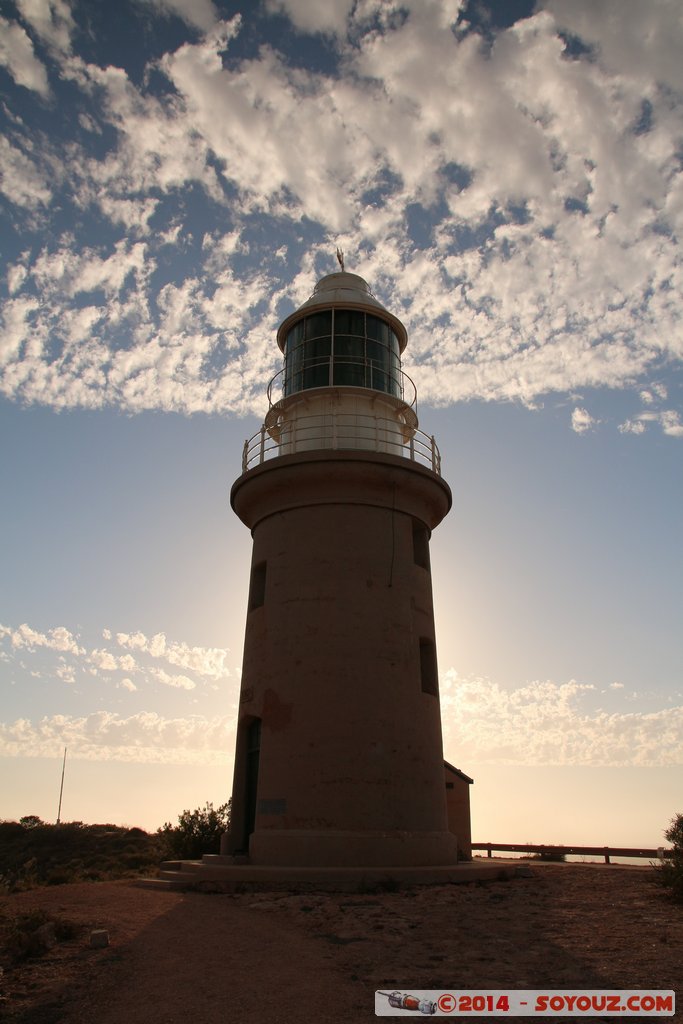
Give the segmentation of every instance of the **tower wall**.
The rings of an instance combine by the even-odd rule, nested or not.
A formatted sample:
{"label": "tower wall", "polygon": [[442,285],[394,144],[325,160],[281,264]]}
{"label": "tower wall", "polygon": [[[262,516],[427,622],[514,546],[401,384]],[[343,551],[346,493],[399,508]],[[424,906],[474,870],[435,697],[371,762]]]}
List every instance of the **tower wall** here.
{"label": "tower wall", "polygon": [[233,796],[231,853],[248,850],[251,863],[338,865],[454,864],[457,840],[448,830],[445,796],[428,537],[450,508],[451,491],[440,477],[415,463],[389,454],[324,450],[283,456],[243,474],[233,485],[232,507],[253,533],[252,583],[246,630]]}

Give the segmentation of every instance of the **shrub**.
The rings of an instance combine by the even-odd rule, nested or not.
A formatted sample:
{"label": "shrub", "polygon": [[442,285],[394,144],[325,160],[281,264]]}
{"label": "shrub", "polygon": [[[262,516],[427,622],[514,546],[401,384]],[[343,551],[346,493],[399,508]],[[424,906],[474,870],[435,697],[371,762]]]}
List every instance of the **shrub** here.
{"label": "shrub", "polygon": [[179,817],[177,826],[166,823],[158,833],[166,845],[169,855],[183,859],[199,859],[204,854],[219,853],[221,836],[228,830],[230,819],[230,802],[215,809],[212,803],[207,802],[203,808],[198,808],[194,811],[184,810]]}
{"label": "shrub", "polygon": [[36,815],[27,815],[19,818],[19,824],[24,828],[29,829],[38,827],[43,825],[44,823],[40,817]]}
{"label": "shrub", "polygon": [[558,850],[548,849],[542,851],[530,858],[530,859],[547,862],[556,863],[564,863],[566,860],[566,855]]}
{"label": "shrub", "polygon": [[13,822],[0,822],[0,888],[12,891],[28,889],[47,884],[54,885],[91,879],[111,879],[131,876],[143,872],[155,872],[159,862],[165,855],[157,834],[109,825],[85,825],[81,822],[62,823],[58,826],[33,821],[34,816],[28,816],[30,825]]}
{"label": "shrub", "polygon": [[83,926],[51,914],[40,908],[16,915],[3,915],[0,919],[0,936],[5,962],[13,966],[27,959],[43,955],[57,942],[67,941],[78,936]]}
{"label": "shrub", "polygon": [[671,895],[676,902],[683,902],[683,813],[679,813],[671,819],[669,828],[664,832],[664,836],[672,845],[671,857],[663,861],[656,868],[658,875],[658,879],[663,886],[671,890]]}

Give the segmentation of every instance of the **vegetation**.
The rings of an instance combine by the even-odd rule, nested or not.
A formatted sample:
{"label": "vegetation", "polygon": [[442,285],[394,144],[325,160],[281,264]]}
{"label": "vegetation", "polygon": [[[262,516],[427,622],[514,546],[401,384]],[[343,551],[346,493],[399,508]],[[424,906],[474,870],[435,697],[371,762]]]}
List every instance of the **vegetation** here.
{"label": "vegetation", "polygon": [[0,890],[12,892],[41,886],[75,882],[111,880],[155,874],[161,861],[168,858],[196,859],[207,853],[219,853],[221,835],[228,829],[230,820],[230,803],[215,808],[208,802],[204,807],[181,812],[176,826],[167,823],[155,833],[149,833],[139,828],[127,828],[109,824],[87,825],[81,822],[47,824],[35,815],[26,815],[18,821],[0,821]]}
{"label": "vegetation", "polygon": [[207,802],[204,807],[193,811],[185,810],[179,817],[177,826],[166,823],[158,834],[162,840],[169,855],[181,859],[199,859],[204,854],[219,854],[221,836],[228,830],[230,821],[230,802],[214,809],[213,804]]}
{"label": "vegetation", "polygon": [[81,822],[73,822],[56,825],[46,824],[36,815],[27,815],[18,821],[0,821],[0,888],[10,891],[71,882],[109,880],[154,873],[166,852],[158,834],[149,834],[140,828],[125,828],[109,824],[86,825]]}
{"label": "vegetation", "polygon": [[671,819],[670,827],[664,833],[665,837],[671,844],[672,849],[671,856],[657,865],[658,879],[663,886],[669,889],[674,900],[683,903],[683,814],[679,813]]}
{"label": "vegetation", "polygon": [[12,967],[30,958],[36,958],[49,950],[54,944],[77,937],[83,929],[83,925],[78,925],[63,918],[40,909],[35,909],[25,913],[15,914],[4,913],[0,915],[0,956],[4,967]]}

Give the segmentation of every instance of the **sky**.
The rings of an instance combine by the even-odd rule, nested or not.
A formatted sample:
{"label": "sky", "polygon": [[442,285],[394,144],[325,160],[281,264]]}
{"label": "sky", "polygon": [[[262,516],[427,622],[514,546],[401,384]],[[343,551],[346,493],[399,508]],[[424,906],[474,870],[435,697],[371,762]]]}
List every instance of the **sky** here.
{"label": "sky", "polygon": [[418,385],[420,428],[437,437],[454,509],[431,538],[445,756],[471,777],[474,840],[658,846],[672,815],[683,811],[683,278],[679,242],[683,226],[683,12],[679,0],[316,0],[118,0],[0,0],[0,531],[0,818],[56,817],[64,747],[68,752],[61,819],[158,827],[188,808],[229,798],[250,554],[250,534],[229,509],[229,487],[241,471],[241,446],[264,419],[267,382],[281,367],[276,328],[336,266],[335,248],[409,330],[403,368]]}

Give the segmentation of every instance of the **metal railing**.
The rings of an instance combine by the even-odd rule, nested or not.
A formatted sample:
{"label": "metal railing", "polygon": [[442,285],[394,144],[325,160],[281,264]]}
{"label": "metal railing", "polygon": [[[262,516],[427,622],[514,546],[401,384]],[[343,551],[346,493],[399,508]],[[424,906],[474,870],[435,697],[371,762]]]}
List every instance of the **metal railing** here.
{"label": "metal railing", "polygon": [[654,859],[662,859],[672,856],[671,850],[665,849],[627,848],[575,846],[566,846],[550,844],[510,844],[488,843],[471,843],[471,850],[487,851],[487,857],[492,858],[492,852],[532,853],[549,858],[570,855],[590,855],[603,857],[606,864],[611,863],[610,857],[620,857]]}
{"label": "metal railing", "polygon": [[441,476],[441,457],[435,438],[418,429],[408,431],[409,437],[405,438],[400,423],[384,418],[344,413],[328,412],[320,415],[299,416],[278,426],[277,430],[268,430],[265,423],[258,432],[243,443],[242,472],[279,456],[317,450],[358,450],[397,455],[426,466],[436,474]]}

